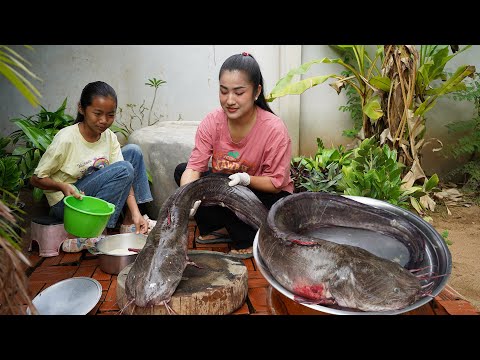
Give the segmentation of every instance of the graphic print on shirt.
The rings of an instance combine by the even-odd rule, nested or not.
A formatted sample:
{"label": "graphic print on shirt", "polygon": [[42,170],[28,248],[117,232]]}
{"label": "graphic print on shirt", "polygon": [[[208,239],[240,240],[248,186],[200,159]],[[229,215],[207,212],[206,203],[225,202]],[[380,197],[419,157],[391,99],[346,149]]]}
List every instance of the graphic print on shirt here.
{"label": "graphic print on shirt", "polygon": [[248,170],[254,167],[251,163],[243,159],[240,159],[240,154],[236,151],[230,151],[226,153],[214,151],[212,158],[212,167],[214,172],[220,172],[227,173],[231,174],[239,172],[248,172]]}
{"label": "graphic print on shirt", "polygon": [[[87,176],[98,170],[99,170],[109,165],[109,162],[107,158],[103,157],[98,157],[100,158],[94,158],[93,160],[93,164],[84,169],[83,168],[80,172],[82,173],[82,177]],[[78,167],[84,166],[90,162],[92,161],[88,161],[78,165],[80,166]]]}

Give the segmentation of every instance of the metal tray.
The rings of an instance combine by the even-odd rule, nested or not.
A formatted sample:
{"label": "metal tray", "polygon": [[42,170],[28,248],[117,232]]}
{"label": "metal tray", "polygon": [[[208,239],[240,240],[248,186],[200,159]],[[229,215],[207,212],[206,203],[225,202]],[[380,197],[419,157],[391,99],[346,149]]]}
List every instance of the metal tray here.
{"label": "metal tray", "polygon": [[[63,280],[50,286],[38,294],[32,301],[40,316],[41,315],[85,315],[93,309],[100,299],[102,292],[102,285],[96,280],[89,277],[75,277]],[[27,314],[31,314],[30,308],[27,308]]]}
{"label": "metal tray", "polygon": [[[425,237],[425,254],[423,262],[419,267],[426,267],[430,272],[438,274],[447,274],[433,279],[433,285],[430,296],[425,297],[405,308],[393,311],[372,312],[354,311],[350,309],[335,308],[321,305],[303,304],[302,305],[321,312],[340,315],[394,315],[404,313],[415,309],[427,303],[440,293],[447,283],[451,271],[452,265],[451,254],[442,236],[427,222],[417,215],[404,209],[384,201],[366,197],[343,195],[346,197],[359,202],[400,215],[415,225]],[[276,281],[263,261],[259,252],[258,245],[258,236],[259,232],[257,232],[253,246],[253,254],[260,271],[272,287],[290,299],[295,301],[293,293],[286,289]],[[345,236],[342,242],[348,244],[361,247],[379,256],[391,259],[405,257],[403,252],[395,254],[395,249],[400,250],[402,246],[396,247],[390,247],[389,252],[379,247],[375,250],[374,245],[380,242],[366,242],[366,246],[359,242],[355,241],[351,236]],[[399,261],[403,265],[406,261]]]}

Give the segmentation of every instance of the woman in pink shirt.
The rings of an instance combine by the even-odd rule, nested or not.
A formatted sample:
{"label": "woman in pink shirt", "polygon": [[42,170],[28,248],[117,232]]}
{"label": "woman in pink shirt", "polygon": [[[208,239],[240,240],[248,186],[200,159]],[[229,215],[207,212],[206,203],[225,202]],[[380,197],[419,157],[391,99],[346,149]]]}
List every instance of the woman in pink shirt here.
{"label": "woman in pink shirt", "polygon": [[[293,193],[293,182],[290,176],[291,142],[286,126],[280,118],[273,113],[265,99],[262,74],[259,65],[252,55],[245,53],[230,56],[222,65],[219,74],[219,98],[221,107],[207,114],[198,127],[195,138],[195,144],[188,161],[177,166],[174,176],[178,185],[184,185],[212,172],[230,175],[230,186],[241,185],[248,186],[268,209],[279,199]],[[200,206],[194,216],[201,235],[197,241],[202,242],[226,242],[229,237],[233,248],[229,254],[242,258],[252,257],[252,246],[256,231],[237,217],[230,209],[219,206]]]}

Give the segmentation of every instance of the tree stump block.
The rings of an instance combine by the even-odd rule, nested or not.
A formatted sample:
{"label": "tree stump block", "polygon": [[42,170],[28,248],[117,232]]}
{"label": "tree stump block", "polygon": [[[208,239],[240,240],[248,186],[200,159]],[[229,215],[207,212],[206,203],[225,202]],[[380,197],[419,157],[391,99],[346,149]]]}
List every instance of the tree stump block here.
{"label": "tree stump block", "polygon": [[[220,252],[189,250],[188,255],[189,259],[201,267],[187,265],[182,278],[168,305],[178,314],[183,315],[221,315],[230,314],[242,306],[245,301],[248,291],[248,271],[243,261],[232,257]],[[117,279],[117,291],[116,295],[118,306],[123,310],[122,314],[147,315],[164,315],[168,314],[165,306],[159,305],[148,307],[139,307],[133,304],[126,307],[125,283],[128,273],[134,264],[130,264],[119,273]]]}

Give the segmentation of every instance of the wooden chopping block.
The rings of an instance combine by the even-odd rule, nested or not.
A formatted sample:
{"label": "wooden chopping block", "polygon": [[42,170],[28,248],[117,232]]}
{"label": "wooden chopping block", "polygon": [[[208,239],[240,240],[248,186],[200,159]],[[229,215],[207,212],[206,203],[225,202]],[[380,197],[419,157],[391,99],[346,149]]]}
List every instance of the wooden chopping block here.
{"label": "wooden chopping block", "polygon": [[[222,252],[189,250],[188,255],[189,259],[201,267],[201,269],[191,265],[187,265],[182,278],[168,305],[178,314],[183,315],[223,315],[232,313],[244,304],[248,291],[248,271],[242,260],[231,257]],[[165,315],[169,313],[162,304],[151,307],[139,307],[132,304],[124,309],[126,302],[125,287],[126,278],[133,264],[130,264],[119,273],[117,279],[117,304],[123,310],[122,314],[147,315]]]}

